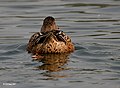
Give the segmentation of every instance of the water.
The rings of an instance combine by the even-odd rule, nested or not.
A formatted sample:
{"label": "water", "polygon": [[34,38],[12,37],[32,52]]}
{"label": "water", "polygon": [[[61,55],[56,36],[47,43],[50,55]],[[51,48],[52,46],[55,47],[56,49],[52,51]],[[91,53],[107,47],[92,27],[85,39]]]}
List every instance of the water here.
{"label": "water", "polygon": [[[0,88],[120,88],[120,0],[0,0]],[[54,55],[50,57],[55,57],[54,59],[47,59],[49,56],[45,60],[41,61],[32,61],[31,55],[26,52],[25,48],[28,41],[31,35],[35,32],[39,31],[42,24],[42,20],[47,16],[55,16],[57,23],[61,29],[69,35],[74,43],[76,48],[75,52],[69,55]],[[45,63],[54,63],[49,65]]]}

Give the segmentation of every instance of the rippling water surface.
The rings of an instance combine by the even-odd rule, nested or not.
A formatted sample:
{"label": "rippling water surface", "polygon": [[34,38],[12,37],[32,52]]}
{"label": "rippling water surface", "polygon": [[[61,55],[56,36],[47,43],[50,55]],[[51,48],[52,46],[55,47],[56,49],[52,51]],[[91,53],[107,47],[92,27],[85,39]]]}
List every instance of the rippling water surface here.
{"label": "rippling water surface", "polygon": [[[120,0],[0,0],[0,84],[1,88],[120,88]],[[59,24],[60,29],[67,33],[71,37],[76,49],[75,52],[69,55],[62,55],[46,56],[46,58],[44,61],[32,61],[31,55],[26,52],[25,48],[28,41],[31,35],[35,32],[39,31],[42,24],[42,20],[47,16],[54,16],[56,19],[58,26]],[[52,57],[52,59],[47,59],[47,58]]]}

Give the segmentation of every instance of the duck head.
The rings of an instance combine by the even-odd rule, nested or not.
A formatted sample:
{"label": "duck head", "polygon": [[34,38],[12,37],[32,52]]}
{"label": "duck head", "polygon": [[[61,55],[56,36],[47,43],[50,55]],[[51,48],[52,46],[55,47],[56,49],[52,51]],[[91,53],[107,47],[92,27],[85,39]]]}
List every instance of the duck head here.
{"label": "duck head", "polygon": [[51,16],[46,17],[43,21],[43,24],[41,28],[41,32],[45,32],[43,33],[48,32],[54,30],[58,30],[59,29],[57,25],[56,24],[55,19]]}

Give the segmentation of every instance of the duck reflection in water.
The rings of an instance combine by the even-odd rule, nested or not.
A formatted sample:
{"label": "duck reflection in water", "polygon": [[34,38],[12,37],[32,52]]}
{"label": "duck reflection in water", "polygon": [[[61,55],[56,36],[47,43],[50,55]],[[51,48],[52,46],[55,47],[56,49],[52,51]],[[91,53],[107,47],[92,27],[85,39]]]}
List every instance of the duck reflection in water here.
{"label": "duck reflection in water", "polygon": [[38,61],[44,63],[40,66],[37,66],[37,69],[41,70],[45,70],[51,72],[55,72],[63,70],[66,70],[68,68],[64,65],[66,65],[69,59],[68,55],[69,57],[69,54],[67,53],[65,54],[45,54],[41,56],[42,55],[37,55],[33,56],[33,61]]}

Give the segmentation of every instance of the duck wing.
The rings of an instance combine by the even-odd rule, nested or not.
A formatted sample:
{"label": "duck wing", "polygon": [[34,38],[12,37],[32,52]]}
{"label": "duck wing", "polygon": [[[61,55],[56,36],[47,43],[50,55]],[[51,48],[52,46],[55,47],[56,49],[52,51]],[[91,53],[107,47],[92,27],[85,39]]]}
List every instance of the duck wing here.
{"label": "duck wing", "polygon": [[66,44],[67,42],[71,42],[71,38],[70,40],[69,36],[66,35],[63,31],[59,30],[58,30],[54,33],[55,35],[58,39],[60,41],[66,42],[64,43]]}
{"label": "duck wing", "polygon": [[43,36],[43,34],[39,32],[37,32],[33,34],[30,39],[27,45],[26,51],[27,50],[29,52],[31,52],[33,48],[34,47],[38,44],[40,43],[38,42],[42,42],[43,38],[42,40]]}

